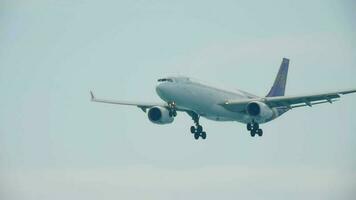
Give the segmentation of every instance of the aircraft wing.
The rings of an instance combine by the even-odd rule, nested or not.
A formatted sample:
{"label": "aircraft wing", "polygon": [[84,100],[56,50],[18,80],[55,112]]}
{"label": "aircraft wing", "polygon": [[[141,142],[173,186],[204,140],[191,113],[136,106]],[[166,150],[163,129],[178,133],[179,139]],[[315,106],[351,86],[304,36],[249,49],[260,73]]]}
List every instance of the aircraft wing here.
{"label": "aircraft wing", "polygon": [[123,105],[132,106],[136,106],[140,108],[141,108],[145,113],[147,108],[150,108],[155,106],[168,107],[167,103],[155,103],[141,102],[123,101],[114,100],[104,99],[99,99],[95,97],[92,91],[90,91],[91,97],[91,101],[96,102],[111,104]]}
{"label": "aircraft wing", "polygon": [[259,101],[264,103],[272,108],[281,107],[290,108],[290,109],[299,107],[310,106],[310,107],[317,104],[327,103],[331,103],[337,101],[341,96],[339,95],[344,95],[356,92],[356,88],[351,90],[346,90],[334,92],[315,94],[310,95],[290,96],[279,96],[273,97],[255,98],[239,101],[229,100],[221,104],[220,105],[231,111],[238,112],[244,111],[248,103],[255,101]]}

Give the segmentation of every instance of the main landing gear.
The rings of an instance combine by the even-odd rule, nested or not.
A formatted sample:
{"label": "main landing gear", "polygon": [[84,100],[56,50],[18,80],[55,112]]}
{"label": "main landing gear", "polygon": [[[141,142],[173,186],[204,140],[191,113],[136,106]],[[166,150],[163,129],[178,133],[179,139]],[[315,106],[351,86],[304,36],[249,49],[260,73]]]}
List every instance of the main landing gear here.
{"label": "main landing gear", "polygon": [[256,134],[261,137],[263,134],[263,130],[259,128],[259,124],[253,121],[252,123],[248,123],[247,126],[247,130],[250,131],[251,136],[254,137],[255,137]]}
{"label": "main landing gear", "polygon": [[193,135],[194,133],[194,137],[197,141],[198,140],[200,136],[202,139],[206,139],[207,135],[205,131],[203,131],[203,127],[199,124],[199,120],[200,116],[195,113],[191,113],[193,114],[189,114],[191,115],[193,120],[195,124],[195,126],[191,126],[190,130]]}

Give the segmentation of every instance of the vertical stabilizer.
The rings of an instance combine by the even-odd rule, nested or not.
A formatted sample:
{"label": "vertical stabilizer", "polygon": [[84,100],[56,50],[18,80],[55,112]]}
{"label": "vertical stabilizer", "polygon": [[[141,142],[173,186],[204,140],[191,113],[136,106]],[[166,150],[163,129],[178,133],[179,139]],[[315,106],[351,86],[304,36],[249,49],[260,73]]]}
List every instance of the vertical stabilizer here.
{"label": "vertical stabilizer", "polygon": [[276,78],[272,87],[267,96],[268,97],[280,96],[284,96],[287,79],[289,64],[289,59],[285,58],[283,58],[281,65]]}

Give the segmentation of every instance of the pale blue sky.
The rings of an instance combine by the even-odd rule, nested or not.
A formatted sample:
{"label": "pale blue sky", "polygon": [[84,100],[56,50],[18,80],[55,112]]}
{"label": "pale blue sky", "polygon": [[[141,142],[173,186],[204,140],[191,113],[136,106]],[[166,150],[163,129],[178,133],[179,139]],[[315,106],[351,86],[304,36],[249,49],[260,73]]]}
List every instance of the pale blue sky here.
{"label": "pale blue sky", "polygon": [[162,126],[151,124],[142,111],[134,107],[125,107],[90,103],[88,90],[94,90],[98,96],[127,100],[160,101],[155,92],[156,79],[169,75],[186,75],[210,82],[246,90],[259,95],[267,94],[283,56],[291,60],[286,94],[299,94],[352,88],[356,88],[356,5],[354,1],[256,1],[110,1],[0,0],[0,198],[5,200],[106,199],[283,199],[354,199],[356,188],[356,95],[345,96],[336,104],[297,109],[270,123],[262,126],[265,133],[262,138],[251,138],[243,124],[231,122],[223,123],[201,120],[208,134],[207,141],[195,141],[189,131],[192,121],[186,114],[180,113],[173,124]]}

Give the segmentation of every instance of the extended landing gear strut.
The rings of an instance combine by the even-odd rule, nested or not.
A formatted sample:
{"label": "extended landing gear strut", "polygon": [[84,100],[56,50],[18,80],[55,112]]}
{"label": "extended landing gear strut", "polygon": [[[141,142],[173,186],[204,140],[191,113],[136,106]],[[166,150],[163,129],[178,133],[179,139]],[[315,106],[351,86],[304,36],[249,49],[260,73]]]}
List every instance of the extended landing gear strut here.
{"label": "extended landing gear strut", "polygon": [[251,136],[254,137],[256,134],[261,137],[263,134],[263,130],[259,128],[259,124],[253,121],[252,123],[248,123],[247,126],[247,130],[250,131]]}
{"label": "extended landing gear strut", "polygon": [[176,103],[174,102],[170,102],[168,103],[169,111],[169,116],[172,117],[176,117],[177,115],[176,107]]}
{"label": "extended landing gear strut", "polygon": [[194,133],[194,137],[197,141],[198,140],[200,136],[202,139],[206,139],[207,135],[205,131],[203,131],[203,127],[199,124],[199,120],[200,116],[195,113],[191,113],[193,114],[189,114],[191,115],[193,120],[195,124],[195,126],[191,126],[190,130],[193,135]]}

